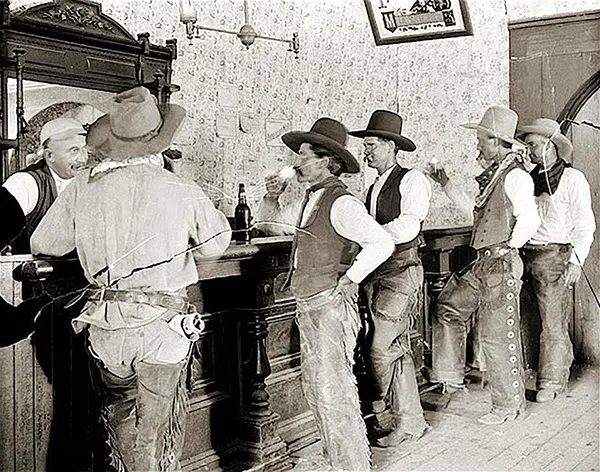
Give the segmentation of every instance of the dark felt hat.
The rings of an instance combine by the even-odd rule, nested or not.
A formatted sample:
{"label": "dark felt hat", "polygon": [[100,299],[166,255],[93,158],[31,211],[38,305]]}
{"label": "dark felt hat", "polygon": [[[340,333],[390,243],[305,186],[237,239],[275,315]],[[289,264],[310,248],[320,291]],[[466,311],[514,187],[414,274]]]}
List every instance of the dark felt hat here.
{"label": "dark felt hat", "polygon": [[403,150],[411,152],[416,149],[415,143],[401,134],[403,119],[397,114],[387,110],[376,110],[372,115],[365,130],[353,131],[348,134],[360,138],[372,136],[392,140]]}
{"label": "dark felt hat", "polygon": [[356,159],[346,148],[348,137],[348,129],[340,122],[330,118],[321,118],[316,121],[308,132],[298,131],[291,131],[284,134],[281,139],[291,150],[298,153],[300,146],[304,142],[321,146],[332,152],[332,154],[341,159],[346,164],[346,173],[358,173],[360,170],[360,165]]}

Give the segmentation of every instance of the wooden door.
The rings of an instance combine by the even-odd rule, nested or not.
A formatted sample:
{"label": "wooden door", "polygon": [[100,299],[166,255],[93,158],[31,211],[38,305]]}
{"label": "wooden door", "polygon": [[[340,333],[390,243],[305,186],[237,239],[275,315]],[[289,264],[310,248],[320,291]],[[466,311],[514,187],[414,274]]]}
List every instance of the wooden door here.
{"label": "wooden door", "polygon": [[[560,122],[564,133],[572,140],[574,146],[573,165],[586,175],[591,187],[594,214],[598,225],[600,213],[599,195],[600,191],[599,161],[600,156],[600,107],[600,11],[575,15],[523,21],[509,25],[510,31],[510,105],[519,115],[520,123],[528,123],[539,117],[553,118]],[[600,309],[587,282],[583,280],[576,286],[571,331],[577,361],[599,365],[600,361],[600,347],[598,343],[598,334],[600,327]],[[583,269],[596,293],[600,290],[600,233],[597,229],[594,243]]]}

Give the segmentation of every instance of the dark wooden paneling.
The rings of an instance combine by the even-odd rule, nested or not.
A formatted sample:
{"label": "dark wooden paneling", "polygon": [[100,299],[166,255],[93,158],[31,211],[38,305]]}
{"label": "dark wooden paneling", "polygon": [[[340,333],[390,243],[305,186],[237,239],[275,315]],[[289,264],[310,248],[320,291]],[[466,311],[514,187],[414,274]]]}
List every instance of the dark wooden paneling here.
{"label": "dark wooden paneling", "polygon": [[543,66],[542,75],[542,116],[556,119],[561,113],[569,100],[577,91],[581,85],[600,69],[600,37],[596,46],[598,50],[594,53],[580,53],[565,55],[557,55],[551,54],[542,61]]}
{"label": "dark wooden paneling", "polygon": [[5,471],[9,471],[14,470],[14,450],[15,446],[14,417],[14,366],[13,362],[14,356],[14,347],[9,347],[5,348],[0,348],[0,449],[0,470]]}

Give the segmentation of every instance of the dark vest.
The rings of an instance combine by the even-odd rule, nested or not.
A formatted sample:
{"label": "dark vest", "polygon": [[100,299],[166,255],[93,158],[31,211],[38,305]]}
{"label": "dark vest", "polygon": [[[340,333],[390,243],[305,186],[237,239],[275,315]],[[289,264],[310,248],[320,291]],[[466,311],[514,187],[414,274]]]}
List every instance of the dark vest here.
{"label": "dark vest", "polygon": [[470,246],[477,250],[490,246],[506,242],[510,239],[516,220],[513,215],[513,206],[504,189],[506,175],[512,170],[516,168],[524,169],[522,165],[515,161],[505,169],[501,176],[495,182],[494,187],[485,203],[479,208],[474,208],[474,220]]}
{"label": "dark vest", "polygon": [[327,186],[322,194],[306,224],[296,231],[294,245],[296,249],[295,254],[296,267],[293,271],[291,281],[292,291],[297,298],[305,298],[336,286],[339,277],[344,274],[353,262],[358,251],[358,244],[339,235],[334,229],[330,221],[331,208],[336,199],[344,195],[351,195],[345,185],[337,177],[331,185]]}
{"label": "dark vest", "polygon": [[22,172],[28,173],[35,179],[38,189],[39,194],[37,203],[33,210],[25,218],[26,223],[25,229],[12,245],[14,254],[23,254],[30,253],[30,248],[29,239],[43,217],[57,197],[57,192],[56,185],[46,161],[43,159],[25,168]]}
{"label": "dark vest", "polygon": [[[382,225],[389,223],[400,215],[401,209],[401,201],[402,197],[399,191],[399,187],[404,176],[411,170],[397,165],[396,164],[383,186],[378,196],[376,204],[376,213],[375,218],[378,223]],[[420,232],[413,240],[396,245],[396,252],[420,245],[423,239]],[[365,205],[370,213],[371,201],[374,184],[369,187],[366,198]]]}

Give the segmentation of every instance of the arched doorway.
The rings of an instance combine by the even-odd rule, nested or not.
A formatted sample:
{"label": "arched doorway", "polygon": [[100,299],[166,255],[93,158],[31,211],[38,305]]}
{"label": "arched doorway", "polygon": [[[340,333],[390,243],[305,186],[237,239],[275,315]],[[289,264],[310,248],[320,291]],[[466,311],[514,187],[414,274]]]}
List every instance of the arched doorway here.
{"label": "arched doorway", "polygon": [[[600,11],[581,14],[559,16],[515,22],[509,25],[510,51],[510,105],[519,115],[520,123],[530,123],[533,119],[541,117],[553,118],[561,123],[563,132],[572,140],[574,146],[573,165],[585,174],[590,184],[593,208],[597,225],[600,226],[600,119]],[[582,280],[575,289],[571,333],[577,362],[600,365],[600,346],[597,341],[600,328],[600,310],[586,281]],[[539,326],[527,326],[525,322],[529,310],[533,309],[525,295],[523,302],[525,359],[526,368],[535,368],[537,364],[537,338]],[[591,251],[583,267],[596,293],[600,290],[600,230],[597,229]]]}
{"label": "arched doorway", "polygon": [[[574,146],[573,159],[573,166],[585,174],[590,184],[593,210],[596,217],[597,226],[599,226],[600,216],[600,70],[585,87],[576,94],[562,113],[563,130],[571,140]],[[572,337],[576,358],[586,362],[597,363],[600,358],[600,346],[598,342],[598,333],[600,333],[600,310],[591,288],[596,292],[596,296],[600,296],[600,237],[597,229],[588,260],[584,267],[587,280],[580,283],[575,287],[575,306],[572,325]],[[581,97],[586,99],[580,102],[576,100]]]}

